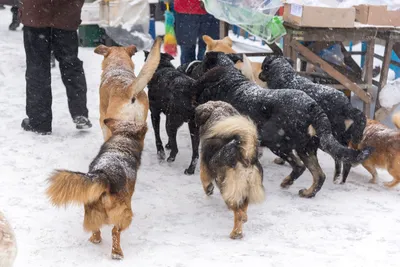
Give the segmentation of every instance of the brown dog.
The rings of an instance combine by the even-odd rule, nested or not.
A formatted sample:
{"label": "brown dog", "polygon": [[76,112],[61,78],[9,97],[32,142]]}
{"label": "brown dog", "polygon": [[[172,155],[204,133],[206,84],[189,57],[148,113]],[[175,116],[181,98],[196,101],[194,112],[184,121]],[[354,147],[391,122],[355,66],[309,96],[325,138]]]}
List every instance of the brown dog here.
{"label": "brown dog", "polygon": [[263,170],[258,158],[258,139],[257,128],[252,120],[239,114],[239,113],[234,107],[227,103],[222,101],[208,101],[207,103],[200,105],[196,108],[196,122],[200,128],[201,147],[200,176],[204,191],[207,195],[211,195],[214,189],[213,182],[215,182],[220,190],[222,197],[229,209],[233,210],[234,216],[234,226],[230,236],[233,239],[243,238],[242,228],[247,219],[247,209],[249,204],[262,202],[265,197],[265,193],[263,185]]}
{"label": "brown dog", "polygon": [[365,169],[370,172],[372,176],[371,183],[376,183],[377,173],[376,168],[386,169],[393,178],[392,182],[383,183],[390,188],[396,186],[400,181],[400,130],[400,113],[398,113],[393,115],[392,120],[397,129],[391,129],[388,127],[375,120],[367,120],[367,125],[365,129],[362,141],[356,146],[350,143],[350,146],[357,149],[361,149],[367,146],[375,147],[375,149],[372,153],[362,164]]}
{"label": "brown dog", "polygon": [[134,75],[134,64],[131,58],[137,51],[134,45],[126,47],[109,47],[102,45],[98,46],[93,52],[105,56],[102,65],[102,72],[100,88],[100,125],[103,132],[104,141],[106,141],[111,137],[111,132],[104,124],[104,118],[114,118],[120,120],[142,122],[146,122],[148,113],[149,105],[148,96],[144,90],[148,82],[149,82],[158,66],[160,59],[160,49],[162,42],[162,37],[157,37],[146,62],[137,77]]}
{"label": "brown dog", "polygon": [[[256,62],[252,62],[243,54],[243,62],[239,62],[235,64],[236,68],[242,71],[243,75],[244,75],[250,80],[256,83],[263,88],[267,88],[267,83],[260,80],[259,75],[261,72],[261,67],[262,63]],[[211,37],[207,35],[203,35],[202,39],[207,45],[206,49],[207,53],[209,51],[222,52],[227,54],[232,53],[238,53],[232,48],[233,42],[228,36],[220,40],[215,40],[211,38]]]}
{"label": "brown dog", "polygon": [[80,204],[84,204],[85,215],[84,216],[84,228],[88,231],[92,231],[91,242],[96,244],[102,242],[100,229],[102,225],[107,224],[115,225],[112,231],[112,259],[123,259],[123,254],[120,244],[120,233],[131,225],[133,214],[131,207],[131,199],[134,192],[137,174],[141,161],[141,157],[145,135],[147,131],[147,125],[142,123],[134,123],[110,119],[106,119],[104,123],[111,130],[112,134],[111,138],[106,142],[102,146],[99,153],[89,166],[89,173],[74,172],[65,170],[57,170],[49,179],[50,185],[46,192],[53,204],[57,206],[65,205],[72,202]]}
{"label": "brown dog", "polygon": [[12,267],[17,253],[17,247],[14,232],[10,225],[3,214],[3,213],[0,212],[0,266],[3,267]]}

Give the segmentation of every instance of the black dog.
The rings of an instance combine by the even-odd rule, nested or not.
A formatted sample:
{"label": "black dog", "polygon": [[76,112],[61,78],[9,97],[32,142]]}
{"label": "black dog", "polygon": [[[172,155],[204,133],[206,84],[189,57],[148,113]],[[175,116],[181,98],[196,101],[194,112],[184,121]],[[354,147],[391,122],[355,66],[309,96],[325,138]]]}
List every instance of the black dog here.
{"label": "black dog", "polygon": [[[303,197],[313,197],[321,188],[325,179],[325,175],[319,165],[316,153],[319,148],[336,158],[352,163],[361,162],[367,158],[371,152],[370,147],[360,151],[350,149],[340,144],[332,135],[330,122],[326,115],[316,102],[305,93],[298,90],[266,90],[249,81],[234,66],[228,55],[218,52],[208,52],[205,57],[204,63],[208,70],[203,77],[196,81],[195,87],[198,105],[211,100],[221,100],[229,103],[241,113],[248,116],[256,123],[261,141],[261,146],[266,146],[275,154],[281,157],[291,165],[293,170],[289,176],[285,178],[281,185],[283,187],[289,187],[306,169],[300,160],[302,160],[313,176],[313,185],[308,189],[303,189],[298,193]],[[300,158],[293,153],[294,149]],[[230,66],[226,65],[230,60]]]}
{"label": "black dog", "polygon": [[[199,154],[199,138],[198,129],[194,121],[195,111],[192,102],[194,94],[192,88],[195,81],[191,78],[176,69],[171,62],[174,58],[168,54],[161,53],[161,57],[159,65],[156,71],[148,85],[148,92],[151,115],[152,123],[154,130],[158,157],[163,160],[165,159],[165,154],[162,142],[160,136],[160,114],[163,113],[166,115],[166,128],[169,140],[166,146],[167,149],[171,149],[167,162],[173,162],[178,152],[176,137],[178,129],[184,122],[188,122],[192,145],[192,159],[189,167],[185,170],[185,174],[193,174],[195,170]],[[146,60],[149,53],[145,50],[145,54]]]}
{"label": "black dog", "polygon": [[[284,57],[280,56],[267,56],[262,63],[262,71],[259,76],[261,80],[267,82],[270,89],[296,89],[304,92],[318,103],[327,115],[332,127],[332,134],[338,140],[340,144],[347,146],[351,140],[356,145],[361,141],[366,123],[366,116],[362,111],[352,106],[345,94],[331,87],[313,83],[308,79],[297,74],[291,65],[290,61]],[[341,172],[342,163],[338,158],[334,158],[335,162],[335,168],[334,181],[338,183]],[[344,163],[343,172],[343,178],[347,177],[349,168],[345,165],[350,163]]]}

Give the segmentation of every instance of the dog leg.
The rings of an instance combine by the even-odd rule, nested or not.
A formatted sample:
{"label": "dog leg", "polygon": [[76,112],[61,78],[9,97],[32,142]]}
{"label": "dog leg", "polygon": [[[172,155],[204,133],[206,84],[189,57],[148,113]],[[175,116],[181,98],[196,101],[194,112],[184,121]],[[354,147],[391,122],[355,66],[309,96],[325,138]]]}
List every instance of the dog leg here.
{"label": "dog leg", "polygon": [[167,132],[169,139],[169,143],[171,147],[171,151],[169,156],[167,160],[169,162],[174,162],[178,151],[177,143],[176,139],[177,133],[178,128],[183,124],[183,120],[179,117],[173,116],[175,117],[167,116]]}
{"label": "dog leg", "polygon": [[313,176],[313,183],[311,187],[307,189],[303,189],[298,192],[301,197],[310,198],[314,197],[318,191],[320,191],[321,188],[324,182],[326,177],[321,168],[318,162],[317,156],[316,156],[315,152],[309,152],[301,153],[297,152],[299,156]]}
{"label": "dog leg", "polygon": [[346,181],[352,166],[350,163],[344,162],[343,165],[343,171],[341,184],[344,184]]}
{"label": "dog leg", "polygon": [[120,236],[121,230],[115,226],[114,226],[112,230],[112,259],[122,260],[124,257],[122,250],[120,246]]}
{"label": "dog leg", "polygon": [[165,154],[162,142],[160,135],[160,112],[158,111],[152,110],[151,113],[151,118],[155,136],[156,141],[157,155],[159,160],[165,160]]}
{"label": "dog leg", "polygon": [[194,120],[190,120],[188,124],[191,137],[192,149],[192,159],[189,167],[185,170],[185,174],[189,175],[194,174],[197,163],[199,156],[199,132],[198,128],[195,123]]}
{"label": "dog leg", "polygon": [[[399,174],[400,168],[399,168],[400,166],[396,168],[396,167],[391,166],[388,168],[388,172],[392,175],[393,179],[391,182],[385,182],[384,185],[389,188],[391,188],[395,186],[400,183],[400,176]],[[397,165],[398,163],[396,162],[395,164]]]}
{"label": "dog leg", "polygon": [[241,209],[242,213],[242,219],[243,223],[246,223],[248,219],[247,213],[248,205],[249,203],[247,197],[246,200],[245,200]]}
{"label": "dog leg", "polygon": [[200,177],[204,191],[208,196],[212,195],[214,190],[214,186],[212,182],[212,179],[209,173],[208,169],[206,165],[203,161],[200,161]]}
{"label": "dog leg", "polygon": [[377,172],[376,168],[372,164],[368,164],[368,161],[364,161],[366,162],[362,163],[363,167],[372,175],[372,177],[369,181],[369,183],[376,184],[376,180],[378,175]]}
{"label": "dog leg", "polygon": [[341,174],[342,162],[339,160],[335,159],[335,170],[333,180],[334,183],[339,183],[339,178]]}
{"label": "dog leg", "polygon": [[287,188],[291,186],[298,177],[300,177],[305,170],[304,164],[301,161],[293,152],[291,152],[287,154],[281,154],[277,156],[279,156],[290,164],[292,168],[292,172],[282,181],[281,186],[283,188]]}
{"label": "dog leg", "polygon": [[243,236],[243,231],[242,229],[243,225],[242,210],[239,208],[232,208],[232,209],[234,213],[234,226],[230,236],[231,239],[241,239]]}
{"label": "dog leg", "polygon": [[94,244],[98,244],[101,243],[102,239],[101,236],[101,232],[100,230],[96,230],[92,232],[92,235],[89,240],[91,242]]}

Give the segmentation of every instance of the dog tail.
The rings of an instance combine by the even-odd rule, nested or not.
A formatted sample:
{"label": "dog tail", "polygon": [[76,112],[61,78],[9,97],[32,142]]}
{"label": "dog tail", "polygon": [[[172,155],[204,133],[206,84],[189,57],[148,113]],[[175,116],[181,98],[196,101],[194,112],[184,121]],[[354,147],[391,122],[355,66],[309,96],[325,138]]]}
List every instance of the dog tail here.
{"label": "dog tail", "polygon": [[46,193],[54,205],[58,206],[65,205],[72,202],[73,203],[85,204],[93,202],[99,199],[101,195],[107,191],[108,187],[108,180],[100,174],[87,174],[63,170],[56,170],[48,180],[50,184],[46,191]]}
{"label": "dog tail", "polygon": [[135,80],[132,86],[133,90],[131,98],[135,95],[143,90],[147,85],[152,78],[159,64],[161,55],[161,45],[163,40],[161,36],[157,36],[157,37],[152,47],[148,57],[140,72],[138,76]]}
{"label": "dog tail", "polygon": [[365,127],[366,127],[367,121],[365,114],[360,110],[356,108],[354,108],[350,106],[350,111],[347,113],[351,114],[349,119],[345,120],[346,131],[347,130],[351,131],[350,132],[352,144],[358,144],[361,142],[363,135]]}
{"label": "dog tail", "polygon": [[250,167],[246,167],[242,164],[238,164],[235,168],[229,168],[226,173],[225,179],[222,185],[221,192],[223,198],[225,202],[228,206],[232,208],[241,207],[246,200],[251,204],[257,203],[261,203],[265,198],[265,190],[263,184],[262,170],[256,165],[251,165]]}
{"label": "dog tail", "polygon": [[315,130],[309,128],[310,136],[314,133],[319,137],[320,143],[319,147],[326,152],[336,159],[350,163],[355,164],[363,162],[373,152],[373,148],[369,147],[364,148],[361,150],[355,150],[342,145],[335,139],[332,133],[331,125],[328,118],[321,108],[315,103],[310,111],[311,116],[313,116],[314,120],[311,127],[315,127]]}
{"label": "dog tail", "polygon": [[13,266],[17,253],[18,252],[16,238],[13,229],[7,219],[1,211],[0,213],[0,266],[9,267]]}
{"label": "dog tail", "polygon": [[222,138],[229,138],[233,136],[237,136],[239,140],[238,145],[240,151],[241,157],[245,162],[250,162],[257,157],[258,137],[257,128],[252,120],[244,116],[239,115],[235,115],[222,120],[218,122],[213,126],[209,130],[206,135],[205,138],[217,137]]}
{"label": "dog tail", "polygon": [[392,121],[396,128],[399,129],[400,129],[400,112],[395,113],[392,117]]}

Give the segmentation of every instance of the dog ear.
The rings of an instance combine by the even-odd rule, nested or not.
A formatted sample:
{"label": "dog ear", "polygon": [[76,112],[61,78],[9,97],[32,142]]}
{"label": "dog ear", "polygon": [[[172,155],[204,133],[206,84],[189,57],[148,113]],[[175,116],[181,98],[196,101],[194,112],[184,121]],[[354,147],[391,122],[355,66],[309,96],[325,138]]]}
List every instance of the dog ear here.
{"label": "dog ear", "polygon": [[170,61],[174,60],[174,57],[167,53],[161,53],[161,59],[168,61]]}
{"label": "dog ear", "polygon": [[135,132],[135,137],[140,140],[143,140],[144,139],[148,129],[147,124],[142,124],[138,125],[135,125],[136,128],[137,126],[137,130]]}
{"label": "dog ear", "polygon": [[234,46],[233,45],[233,42],[231,38],[228,36],[227,36],[223,38],[222,41],[222,42],[230,47]]}
{"label": "dog ear", "polygon": [[127,52],[130,57],[132,57],[137,51],[137,47],[134,45],[129,45],[131,46],[124,47],[125,51]]}
{"label": "dog ear", "polygon": [[197,126],[198,127],[199,127],[206,123],[207,121],[210,117],[213,111],[213,109],[209,104],[205,103],[206,104],[199,105],[195,110],[195,122]]}
{"label": "dog ear", "polygon": [[145,55],[145,60],[147,60],[147,58],[150,52],[145,50],[143,50],[143,51]]}
{"label": "dog ear", "polygon": [[239,61],[243,61],[241,62],[245,61],[243,59],[243,54],[233,53],[228,53],[230,54],[226,54],[235,64]]}
{"label": "dog ear", "polygon": [[103,121],[105,125],[109,128],[112,133],[115,131],[118,121],[118,120],[111,118],[105,118],[107,119],[103,119],[105,120]]}
{"label": "dog ear", "polygon": [[96,47],[94,51],[94,53],[105,56],[107,56],[109,52],[110,49],[111,48],[104,45],[100,45]]}
{"label": "dog ear", "polygon": [[211,38],[211,37],[207,35],[203,35],[202,38],[203,40],[209,48],[211,50],[215,47],[216,41]]}

